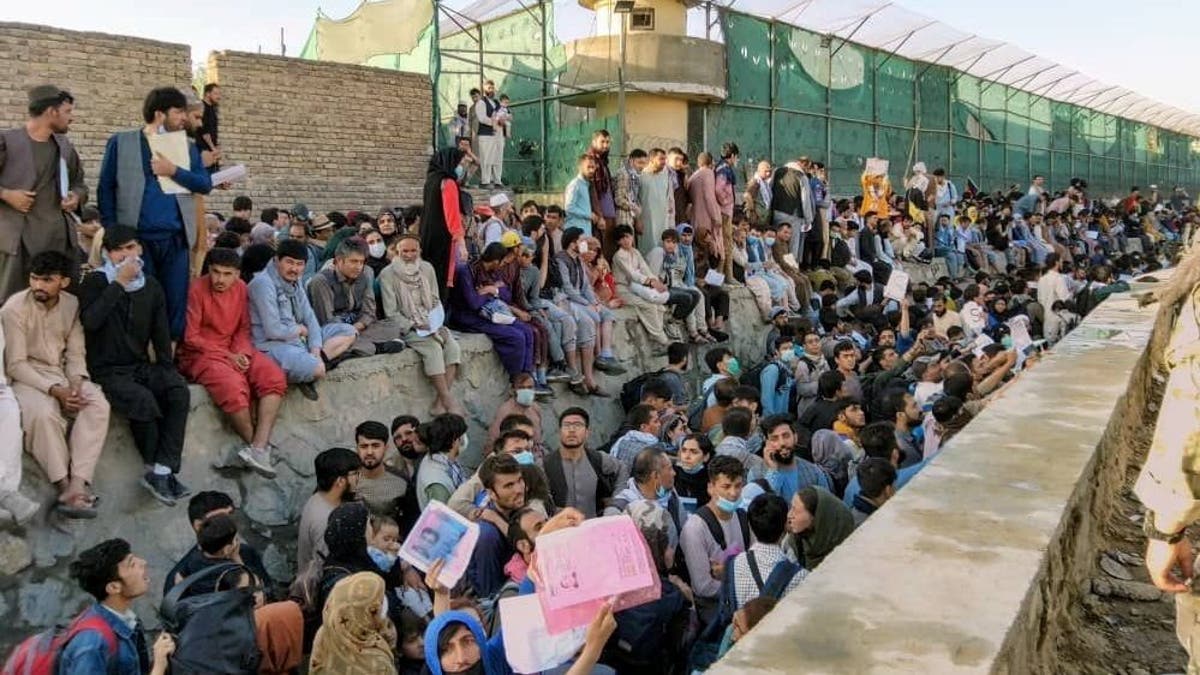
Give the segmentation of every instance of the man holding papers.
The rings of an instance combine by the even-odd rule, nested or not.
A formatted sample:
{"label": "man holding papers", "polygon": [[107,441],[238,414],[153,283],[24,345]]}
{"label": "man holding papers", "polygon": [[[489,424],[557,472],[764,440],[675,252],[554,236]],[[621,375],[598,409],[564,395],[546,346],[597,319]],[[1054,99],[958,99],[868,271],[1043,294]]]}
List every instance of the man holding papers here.
{"label": "man holding papers", "polygon": [[0,132],[0,303],[27,286],[30,262],[33,255],[50,249],[72,254],[76,246],[76,228],[70,213],[86,202],[88,193],[79,156],[66,136],[71,124],[74,99],[71,94],[52,85],[44,85],[31,88],[28,97],[29,118],[25,125]]}
{"label": "man holding papers", "polygon": [[182,337],[185,324],[189,274],[189,252],[197,238],[197,212],[192,194],[209,194],[213,183],[203,165],[200,150],[185,137],[187,98],[176,87],[162,87],[150,91],[143,105],[144,128],[117,132],[107,143],[99,178],[98,199],[102,224],[107,228],[119,224],[136,228],[142,247],[145,273],[159,281],[165,293],[171,335],[174,342]]}

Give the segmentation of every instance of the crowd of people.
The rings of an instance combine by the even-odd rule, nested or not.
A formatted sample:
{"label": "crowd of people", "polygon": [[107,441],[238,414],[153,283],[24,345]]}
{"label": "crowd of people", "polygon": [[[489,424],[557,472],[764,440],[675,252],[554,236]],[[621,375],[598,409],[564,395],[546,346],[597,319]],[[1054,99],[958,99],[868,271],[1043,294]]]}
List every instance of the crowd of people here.
{"label": "crowd of people", "polygon": [[[466,187],[479,169],[486,185],[500,182],[468,135],[430,157],[422,204],[378,211],[314,213],[304,206],[255,208],[251,196],[238,195],[228,216],[203,208],[220,155],[216,86],[199,96],[167,87],[149,92],[142,128],[115,134],[106,149],[93,209],[78,156],[67,140],[74,98],[54,86],[31,90],[28,124],[0,135],[1,348],[0,426],[24,431],[0,438],[0,519],[26,525],[41,507],[20,493],[23,447],[60,492],[54,510],[66,518],[95,518],[100,497],[92,483],[112,411],[126,418],[144,464],[143,487],[165,505],[185,502],[197,544],[161,579],[171,603],[207,593],[244,592],[253,622],[215,626],[260,673],[329,673],[508,672],[498,600],[539,591],[531,574],[539,536],[602,516],[632,517],[662,582],[659,599],[617,612],[608,604],[593,619],[580,652],[553,672],[686,673],[709,666],[932,460],[971,419],[1106,296],[1127,289],[1132,276],[1168,264],[1176,246],[1189,239],[1198,214],[1181,188],[1164,199],[1155,188],[1108,204],[1089,196],[1081,178],[1052,195],[1039,175],[1026,190],[960,192],[943,170],[915,165],[901,195],[876,180],[858,197],[835,198],[822,163],[806,158],[742,171],[735,142],[691,159],[681,148],[634,149],[613,165],[608,132],[596,131],[558,207],[496,193],[477,205]],[[300,513],[294,581],[286,585],[268,575],[260,554],[241,537],[231,495],[190,489],[179,481],[191,382],[203,385],[241,441],[230,460],[271,479],[279,453],[271,436],[289,386],[316,400],[317,383],[344,360],[405,351],[416,351],[436,398],[431,410],[399,409],[392,420],[362,420],[352,438],[315,456],[315,489]],[[158,673],[204,650],[197,632],[161,633],[150,651],[132,604],[158,573],[119,538],[80,553],[70,573],[97,601],[52,642],[62,673]],[[464,408],[454,393],[464,333],[486,334],[511,381],[511,395],[496,409],[477,467],[463,461],[469,442]],[[430,502],[442,503],[481,529],[467,573],[453,589],[439,584],[440,563],[425,571],[397,559],[400,546]],[[595,433],[586,407],[568,407],[555,419],[541,409],[554,384],[625,409],[625,424],[612,435]],[[665,368],[629,374],[614,354],[614,321],[626,307]],[[730,306],[750,304],[768,330],[751,354],[728,349]],[[149,147],[153,135],[190,131],[190,166],[177,166]],[[949,273],[930,283],[888,283],[943,259]],[[503,118],[487,86],[478,123]],[[628,376],[619,391],[603,389],[595,371]],[[557,446],[546,443],[548,425],[557,425]],[[231,562],[240,572],[209,574]]]}

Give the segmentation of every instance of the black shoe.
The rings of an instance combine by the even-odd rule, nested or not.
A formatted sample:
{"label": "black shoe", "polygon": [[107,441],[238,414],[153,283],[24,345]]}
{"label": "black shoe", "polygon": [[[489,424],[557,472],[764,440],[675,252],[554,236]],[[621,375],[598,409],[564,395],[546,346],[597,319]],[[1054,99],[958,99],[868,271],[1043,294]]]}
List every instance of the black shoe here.
{"label": "black shoe", "polygon": [[296,384],[296,387],[304,397],[311,401],[317,401],[320,399],[314,383],[310,382],[302,382]]}
{"label": "black shoe", "polygon": [[402,352],[406,346],[403,340],[398,339],[388,341],[375,343],[376,354],[394,354]]}
{"label": "black shoe", "polygon": [[167,477],[168,485],[172,495],[177,501],[185,498],[191,496],[192,492],[189,487],[179,481],[174,473]]}
{"label": "black shoe", "polygon": [[710,328],[709,333],[716,341],[716,343],[724,343],[729,340],[729,336],[726,332]]}
{"label": "black shoe", "polygon": [[144,474],[140,482],[143,487],[156,499],[167,506],[174,506],[176,502],[169,479],[171,475],[159,475],[151,471]]}

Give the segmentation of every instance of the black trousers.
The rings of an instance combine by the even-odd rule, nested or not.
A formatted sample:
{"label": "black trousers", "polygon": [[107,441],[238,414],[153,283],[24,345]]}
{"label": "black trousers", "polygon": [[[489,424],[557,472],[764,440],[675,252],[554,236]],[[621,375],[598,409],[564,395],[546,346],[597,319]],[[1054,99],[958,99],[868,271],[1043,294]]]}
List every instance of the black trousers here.
{"label": "black trousers", "polygon": [[674,319],[682,321],[686,320],[698,303],[700,299],[700,292],[695,290],[683,288],[673,288],[669,288],[669,297],[667,304],[672,307]]}
{"label": "black trousers", "polygon": [[134,440],[145,464],[162,464],[176,474],[180,469],[187,417],[190,405],[190,397],[187,383],[173,365],[143,363],[134,365],[108,368],[92,372],[93,381],[103,389],[113,411],[123,415],[128,419]]}

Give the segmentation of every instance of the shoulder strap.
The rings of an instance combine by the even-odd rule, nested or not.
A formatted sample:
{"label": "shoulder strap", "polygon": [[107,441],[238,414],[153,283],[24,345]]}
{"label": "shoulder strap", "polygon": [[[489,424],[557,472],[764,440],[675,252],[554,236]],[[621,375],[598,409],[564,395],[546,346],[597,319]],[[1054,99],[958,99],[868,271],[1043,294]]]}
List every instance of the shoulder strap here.
{"label": "shoulder strap", "polygon": [[88,615],[86,612],[75,619],[69,627],[62,643],[63,648],[76,636],[80,633],[91,630],[100,633],[105,642],[107,649],[107,655],[110,660],[117,652],[117,638],[111,625],[102,617],[95,614]]}
{"label": "shoulder strap", "polygon": [[722,528],[716,516],[709,507],[701,507],[697,509],[696,513],[705,523],[710,533],[721,549],[725,549],[727,545]]}
{"label": "shoulder strap", "polygon": [[740,508],[735,512],[737,517],[743,540],[743,545],[745,549],[749,549],[752,540],[748,525],[748,518],[745,510]]}
{"label": "shoulder strap", "polygon": [[785,558],[776,563],[769,576],[761,594],[778,600],[782,597],[791,581],[801,569],[799,565]]}
{"label": "shoulder strap", "polygon": [[761,575],[754,552],[749,550],[747,552],[747,563],[756,586],[760,595],[762,595],[764,590],[764,582]]}
{"label": "shoulder strap", "polygon": [[201,580],[215,579],[217,585],[225,574],[241,569],[252,575],[252,571],[245,566],[237,563],[224,563],[218,565],[214,565],[189,576],[174,586],[170,592],[163,598],[160,610],[162,618],[169,624],[175,624],[177,620],[176,616],[178,603],[184,598],[194,585],[198,584]]}

